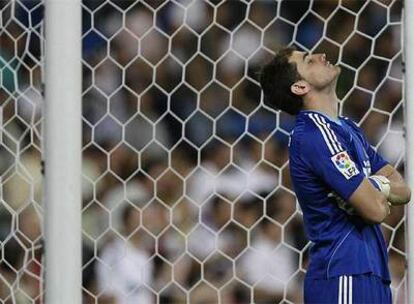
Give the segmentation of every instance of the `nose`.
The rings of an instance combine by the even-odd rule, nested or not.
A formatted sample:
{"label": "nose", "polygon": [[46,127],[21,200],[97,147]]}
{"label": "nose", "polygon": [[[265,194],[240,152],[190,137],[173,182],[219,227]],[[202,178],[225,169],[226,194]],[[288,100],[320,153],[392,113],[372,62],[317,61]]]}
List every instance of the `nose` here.
{"label": "nose", "polygon": [[324,62],[326,62],[326,55],[324,52],[323,54],[319,54],[321,55],[319,56],[321,61]]}

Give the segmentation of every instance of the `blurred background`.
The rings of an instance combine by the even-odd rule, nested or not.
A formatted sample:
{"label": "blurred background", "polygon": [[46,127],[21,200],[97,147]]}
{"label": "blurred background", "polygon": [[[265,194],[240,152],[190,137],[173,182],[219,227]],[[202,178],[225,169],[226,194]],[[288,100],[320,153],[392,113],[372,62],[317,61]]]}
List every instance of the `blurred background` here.
{"label": "blurred background", "polygon": [[[258,75],[261,67],[281,46],[294,45],[300,50],[326,53],[329,60],[343,67],[337,90],[341,103],[341,115],[350,117],[362,127],[369,140],[391,164],[404,173],[402,37],[401,26],[402,1],[392,0],[237,1],[83,0],[83,303],[301,303],[303,278],[307,268],[309,244],[304,233],[301,214],[289,178],[287,146],[295,118],[262,106]],[[41,0],[9,1],[0,1],[0,116],[2,127],[0,138],[0,250],[0,299],[6,303],[43,303],[42,232],[42,115],[44,82],[43,5]],[[389,251],[395,304],[405,302],[405,267],[404,208],[394,207],[383,228]]]}

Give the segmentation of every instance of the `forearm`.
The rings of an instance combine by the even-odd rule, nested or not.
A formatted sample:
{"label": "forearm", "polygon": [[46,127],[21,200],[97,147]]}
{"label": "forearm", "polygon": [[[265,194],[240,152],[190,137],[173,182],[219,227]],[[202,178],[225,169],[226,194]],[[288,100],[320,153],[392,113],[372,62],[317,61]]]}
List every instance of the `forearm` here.
{"label": "forearm", "polygon": [[354,207],[357,214],[368,223],[373,224],[377,224],[383,222],[390,212],[389,205],[387,201],[387,196],[380,191],[377,191],[376,187],[373,187],[368,179],[364,179],[357,189],[354,192],[349,199],[349,204]]}

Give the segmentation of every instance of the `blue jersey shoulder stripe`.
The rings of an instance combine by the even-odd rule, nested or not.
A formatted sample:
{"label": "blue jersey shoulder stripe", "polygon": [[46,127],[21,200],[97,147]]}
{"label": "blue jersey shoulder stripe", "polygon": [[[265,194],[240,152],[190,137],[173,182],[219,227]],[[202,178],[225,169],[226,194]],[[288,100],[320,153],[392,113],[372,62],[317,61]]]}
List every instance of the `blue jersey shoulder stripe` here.
{"label": "blue jersey shoulder stripe", "polygon": [[324,140],[328,147],[331,154],[334,155],[342,151],[343,151],[342,147],[337,139],[336,135],[334,133],[330,128],[330,126],[325,122],[327,121],[322,121],[321,117],[318,115],[311,113],[307,115],[309,116],[309,117],[319,129],[324,139]]}
{"label": "blue jersey shoulder stripe", "polygon": [[313,121],[320,131],[329,149],[331,154],[334,155],[335,153],[334,149],[330,141],[327,136],[326,132],[321,125],[321,123],[319,123],[313,115],[314,114],[308,114],[308,115],[312,121]]}
{"label": "blue jersey shoulder stripe", "polygon": [[341,144],[336,136],[335,132],[331,129],[330,124],[327,122],[326,121],[325,117],[321,116],[317,116],[322,122],[329,134],[333,137],[331,139],[333,142],[334,146],[338,148],[339,149],[338,152],[340,152],[344,150],[341,145]]}

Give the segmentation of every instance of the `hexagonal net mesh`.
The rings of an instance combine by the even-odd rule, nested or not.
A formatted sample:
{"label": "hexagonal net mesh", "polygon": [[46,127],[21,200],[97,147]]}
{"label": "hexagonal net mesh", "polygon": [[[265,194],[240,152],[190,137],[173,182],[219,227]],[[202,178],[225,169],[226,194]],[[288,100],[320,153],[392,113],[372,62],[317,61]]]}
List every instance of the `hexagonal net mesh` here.
{"label": "hexagonal net mesh", "polygon": [[[369,1],[344,0],[276,1],[185,1],[83,0],[83,296],[86,303],[302,303],[302,285],[307,266],[309,244],[304,233],[301,214],[289,179],[287,145],[294,118],[264,106],[258,81],[259,68],[283,45],[294,44],[300,50],[326,53],[331,62],[337,62],[342,68],[337,90],[341,103],[341,114],[350,117],[360,125],[371,142],[389,162],[404,172],[403,94],[401,19],[402,1],[383,0]],[[0,166],[1,170],[0,234],[1,240],[0,299],[15,303],[42,303],[41,169],[42,39],[42,2],[21,0],[0,3],[0,94],[2,117]],[[394,301],[399,303],[406,298],[405,278],[404,209],[395,207],[382,227],[388,244]]]}
{"label": "hexagonal net mesh", "polygon": [[2,303],[37,303],[41,301],[42,271],[42,237],[41,228],[42,206],[41,141],[42,67],[41,61],[42,45],[42,28],[41,7],[40,3],[30,3],[25,7],[11,1],[0,1],[0,121],[1,125],[0,136],[0,180],[1,184],[0,217],[0,248],[1,252],[0,267],[0,298]]}

